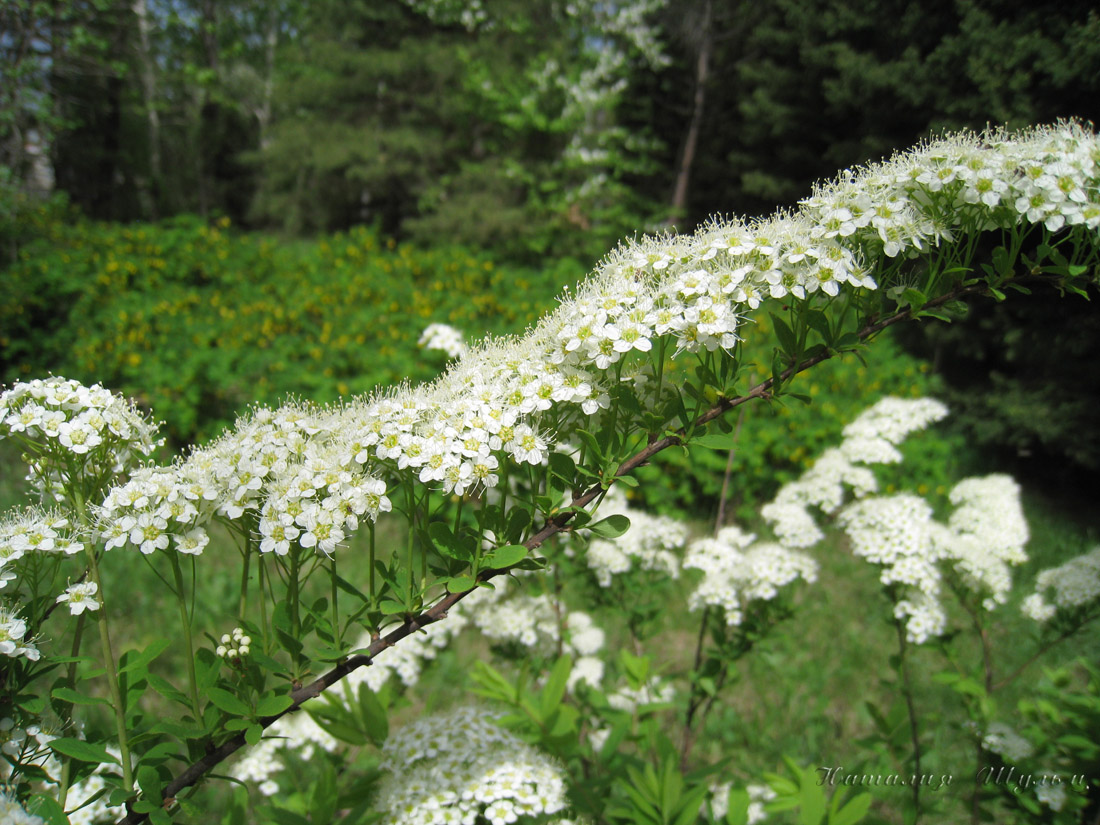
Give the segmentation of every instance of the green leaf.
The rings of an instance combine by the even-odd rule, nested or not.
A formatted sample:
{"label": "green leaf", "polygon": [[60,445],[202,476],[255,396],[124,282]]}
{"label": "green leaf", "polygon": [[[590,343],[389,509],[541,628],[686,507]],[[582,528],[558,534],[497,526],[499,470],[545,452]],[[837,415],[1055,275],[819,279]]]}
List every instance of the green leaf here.
{"label": "green leaf", "polygon": [[26,811],[32,815],[42,818],[47,825],[69,825],[69,820],[59,802],[54,798],[46,794],[41,794],[31,797],[27,802]]}
{"label": "green leaf", "polygon": [[389,731],[387,712],[378,699],[376,695],[365,683],[361,683],[358,692],[358,699],[360,714],[368,736],[373,744],[379,747],[387,740]]}
{"label": "green leaf", "polygon": [[67,687],[58,687],[51,692],[51,696],[56,699],[76,705],[101,705],[112,706],[106,698],[89,696],[80,692]]}
{"label": "green leaf", "polygon": [[564,481],[571,484],[575,478],[576,472],[576,466],[572,457],[564,453],[558,452],[549,452],[548,457],[551,473],[555,475]]}
{"label": "green leaf", "polygon": [[246,716],[250,715],[250,709],[246,703],[229,691],[220,688],[210,687],[205,691],[205,695],[213,705],[231,715],[238,716]]}
{"label": "green leaf", "polygon": [[428,531],[432,543],[441,554],[460,561],[469,561],[474,557],[476,549],[476,542],[470,537],[454,533],[448,525],[440,521],[429,524]]}
{"label": "green leaf", "polygon": [[825,343],[829,344],[831,341],[832,334],[826,314],[820,310],[814,309],[806,312],[804,317],[806,324],[820,335]]}
{"label": "green leaf", "polygon": [[707,448],[727,451],[733,448],[737,442],[737,438],[734,432],[728,433],[709,433],[704,435],[693,437],[690,442],[690,446],[699,446]]}
{"label": "green leaf", "polygon": [[277,715],[287,710],[293,705],[293,701],[290,696],[283,694],[269,694],[264,696],[257,702],[255,710],[256,715],[260,717],[267,717]]}
{"label": "green leaf", "polygon": [[49,742],[49,747],[56,752],[76,760],[95,764],[104,763],[120,764],[117,758],[111,755],[104,746],[86,741],[70,738],[58,738]]}
{"label": "green leaf", "polygon": [[163,788],[163,782],[159,773],[157,770],[147,765],[142,765],[138,768],[136,776],[138,784],[145,798],[159,807],[163,798],[162,790]]}
{"label": "green leaf", "polygon": [[263,726],[255,722],[247,727],[244,734],[246,743],[250,746],[255,746],[262,740]]}
{"label": "green leaf", "polygon": [[799,794],[800,806],[799,821],[800,825],[819,825],[825,817],[827,808],[827,802],[823,788],[809,778],[803,776]]}
{"label": "green leaf", "polygon": [[191,707],[190,699],[181,691],[176,688],[164,678],[154,674],[148,674],[147,679],[150,686],[159,694],[165,698],[176,702],[189,708]]}
{"label": "green leaf", "polygon": [[578,429],[575,434],[580,438],[590,455],[585,458],[594,457],[600,462],[604,461],[604,453],[594,435],[586,430]]}
{"label": "green leaf", "polygon": [[529,552],[527,548],[522,545],[514,544],[498,548],[483,560],[483,567],[495,569],[502,569],[510,567],[516,564],[525,558]]}
{"label": "green leaf", "polygon": [[335,819],[335,808],[337,800],[337,792],[335,771],[331,763],[327,760],[320,760],[320,776],[315,780],[310,798],[310,803],[309,807],[311,820],[316,823],[332,823]]}
{"label": "green leaf", "polygon": [[725,819],[726,825],[748,825],[748,809],[751,802],[748,792],[744,789],[731,789],[729,796],[727,814]]}
{"label": "green leaf", "polygon": [[768,313],[774,323],[776,333],[783,351],[793,358],[797,358],[799,354],[797,351],[797,339],[788,323],[774,313]]}
{"label": "green leaf", "polygon": [[548,718],[561,704],[566,688],[568,678],[572,669],[573,663],[571,656],[567,654],[558,658],[547,679],[540,696],[540,709],[543,719]]}
{"label": "green leaf", "polygon": [[630,527],[630,521],[627,516],[620,514],[615,514],[606,518],[588,525],[588,529],[598,536],[604,538],[615,538],[624,534]]}
{"label": "green leaf", "polygon": [[914,288],[910,287],[905,289],[902,294],[902,299],[915,310],[920,310],[928,300],[926,295],[922,292]]}
{"label": "green leaf", "polygon": [[172,644],[172,640],[167,638],[161,638],[148,645],[140,654],[134,655],[137,651],[129,651],[126,655],[126,663],[119,670],[120,674],[146,667],[151,662]]}
{"label": "green leaf", "polygon": [[404,603],[399,602],[392,600],[384,600],[380,603],[379,608],[383,615],[394,615],[406,613],[407,609]]}
{"label": "green leaf", "polygon": [[[447,585],[447,589],[449,593],[463,593],[473,589],[476,585],[475,579],[470,576],[456,576],[448,580]],[[383,601],[382,605],[383,613],[387,613],[385,607],[387,603]],[[402,605],[402,611],[404,610]]]}
{"label": "green leaf", "polygon": [[512,507],[508,515],[504,534],[505,540],[511,543],[518,543],[522,537],[524,532],[530,525],[532,520],[530,512],[522,507]]}
{"label": "green leaf", "polygon": [[362,746],[368,743],[367,738],[359,728],[357,723],[353,716],[343,708],[331,705],[318,708],[309,708],[307,712],[320,727],[338,739],[354,746]]}
{"label": "green leaf", "polygon": [[864,793],[854,798],[830,818],[829,825],[853,825],[863,820],[869,811],[872,801],[872,794]]}

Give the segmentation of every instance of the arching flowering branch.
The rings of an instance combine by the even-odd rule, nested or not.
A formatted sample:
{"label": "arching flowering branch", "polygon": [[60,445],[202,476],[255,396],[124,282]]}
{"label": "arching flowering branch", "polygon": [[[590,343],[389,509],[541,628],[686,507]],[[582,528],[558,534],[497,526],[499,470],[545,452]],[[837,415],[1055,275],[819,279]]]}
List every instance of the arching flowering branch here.
{"label": "arching flowering branch", "polygon": [[[1,432],[47,448],[63,471],[55,494],[79,517],[88,570],[103,608],[96,611],[122,760],[98,744],[67,737],[50,743],[57,755],[86,762],[121,761],[124,780],[112,798],[132,804],[129,821],[164,817],[164,800],[171,799],[245,742],[256,742],[271,722],[421,627],[437,621],[475,585],[518,565],[538,566],[528,553],[563,529],[617,530],[620,522],[591,523],[592,511],[608,488],[667,447],[690,442],[707,424],[750,400],[781,395],[795,374],[858,345],[903,319],[943,315],[952,302],[982,292],[1001,298],[1022,270],[1076,292],[1094,281],[1100,223],[1100,142],[1080,125],[1068,124],[1013,135],[997,132],[939,140],[819,187],[796,211],[753,222],[715,221],[689,237],[648,238],[619,248],[579,289],[523,337],[482,342],[433,384],[396,389],[327,409],[296,402],[247,414],[232,431],[169,466],[87,473],[102,446],[90,443],[84,428],[61,428],[57,410],[23,413],[19,387],[0,396]],[[164,580],[177,598],[189,667],[187,691],[158,682],[162,696],[183,706],[183,726],[166,732],[142,718],[121,694],[122,674],[128,691],[157,650],[115,662],[106,633],[111,591],[108,552],[128,548],[165,567]],[[213,524],[225,525],[236,539],[242,560],[238,623],[252,639],[252,681],[227,675],[213,651],[195,651],[182,566],[206,552]],[[738,331],[767,298],[785,301],[783,314],[771,316],[777,344],[770,377],[744,392]],[[348,582],[335,569],[347,540],[365,528],[368,540],[367,582]],[[376,555],[375,523],[386,513],[404,520],[403,547]],[[304,599],[308,578],[318,570],[329,574],[330,596],[324,609]],[[37,671],[25,666],[9,684],[10,697],[26,696]],[[21,577],[13,599],[41,619],[35,595]],[[364,627],[376,640],[363,652],[343,641],[353,627]],[[166,765],[182,745],[192,766],[175,778]],[[310,685],[315,661],[339,663]],[[149,751],[129,753],[124,744],[130,731]],[[18,630],[20,640],[33,640],[40,629],[33,622]],[[58,782],[60,805],[67,806],[67,778]],[[42,712],[32,704],[18,706],[27,718]],[[992,263],[974,269],[979,253]]]}
{"label": "arching flowering branch", "polygon": [[[318,697],[326,690],[357,669],[370,665],[374,658],[423,628],[447,618],[448,612],[473,590],[448,594],[430,608],[413,617],[373,641],[365,652],[349,657],[314,681],[289,693],[292,703],[284,712],[259,720],[266,729],[281,717],[299,710],[303,703]],[[685,443],[689,433],[697,430],[726,413],[754,400],[767,399],[776,383],[785,383],[795,376],[839,354],[835,352],[823,352],[786,369],[778,376],[759,382],[744,395],[721,400],[694,420],[691,425],[654,441],[620,464],[613,481],[629,474],[664,450]],[[169,783],[164,790],[165,799],[171,799],[199,781],[217,765],[247,744],[243,733],[228,740],[196,761]],[[552,517],[522,545],[532,552],[557,534],[569,529],[575,516],[604,493],[605,483],[597,483],[571,500],[568,506]],[[905,309],[864,327],[855,335],[859,341],[865,341],[885,329],[912,318],[913,310]],[[931,309],[981,292],[984,288],[974,285],[958,288],[928,303],[927,308]],[[147,820],[147,814],[130,811],[117,825],[136,825]],[[478,580],[485,583],[508,570],[488,569],[479,574]]]}

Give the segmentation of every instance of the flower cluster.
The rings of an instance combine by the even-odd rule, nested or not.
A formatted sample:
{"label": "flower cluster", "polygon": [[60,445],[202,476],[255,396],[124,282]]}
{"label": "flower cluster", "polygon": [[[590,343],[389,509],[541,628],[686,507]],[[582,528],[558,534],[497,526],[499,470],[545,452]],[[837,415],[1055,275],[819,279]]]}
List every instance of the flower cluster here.
{"label": "flower cluster", "polygon": [[675,696],[675,688],[673,684],[657,677],[652,677],[646,682],[636,687],[628,685],[621,687],[607,696],[608,703],[612,708],[629,713],[635,713],[638,709],[651,705],[666,705],[672,702]]}
{"label": "flower cluster", "polygon": [[[68,483],[73,472],[88,477],[117,475],[151,453],[162,442],[156,438],[156,426],[127,401],[98,385],[86,387],[78,382],[57,377],[18,383],[0,394],[0,438],[15,437],[30,446],[32,476],[49,491],[55,491],[55,485]],[[80,457],[78,463],[71,460],[73,455]]]}
{"label": "flower cluster", "polygon": [[216,648],[215,652],[218,657],[233,660],[240,659],[247,656],[250,651],[251,639],[241,627],[235,627],[231,634],[223,634],[220,639],[220,643]]}
{"label": "flower cluster", "polygon": [[[365,517],[373,520],[390,506],[385,491],[407,483],[429,484],[458,495],[495,487],[511,465],[539,465],[547,458],[555,433],[596,428],[590,419],[609,410],[616,385],[625,381],[642,405],[649,406],[661,385],[645,364],[627,359],[667,346],[694,352],[733,347],[742,316],[765,298],[877,287],[867,273],[875,257],[915,254],[963,232],[1014,227],[1019,221],[1100,227],[1096,137],[1074,124],[1017,134],[1000,133],[944,139],[819,187],[797,211],[756,222],[711,222],[691,236],[646,238],[619,248],[602,263],[596,273],[523,338],[484,342],[470,350],[435,383],[360,399],[338,408],[320,410],[293,403],[277,411],[258,410],[225,437],[171,468],[143,471],[139,482],[113,492],[101,513],[101,531],[113,547],[129,543],[147,552],[167,548],[169,533],[182,552],[198,552],[204,542],[203,525],[214,516],[256,519],[264,552],[286,553],[292,543],[330,554]],[[860,460],[889,460],[889,436],[863,443]],[[1022,212],[1016,207],[1024,196],[1030,205]]]}
{"label": "flower cluster", "polygon": [[602,587],[610,587],[614,576],[624,574],[634,569],[660,572],[674,579],[679,576],[680,564],[677,552],[683,548],[688,538],[688,529],[684,524],[668,517],[651,515],[629,507],[624,493],[617,488],[611,488],[600,507],[600,516],[623,515],[630,519],[630,529],[616,539],[596,539],[591,542],[585,554],[586,563]]}
{"label": "flower cluster", "polygon": [[834,514],[845,502],[848,488],[856,498],[861,498],[878,490],[873,470],[864,465],[900,462],[901,455],[896,448],[906,437],[944,418],[947,413],[946,406],[932,399],[903,399],[887,396],[862,413],[843,430],[844,439],[839,447],[827,449],[799,479],[784,485],[773,500],[762,508],[761,514],[770,525],[778,540],[787,547],[802,548],[814,545],[824,537],[809,508],[815,507],[827,514]]}
{"label": "flower cluster", "polygon": [[44,511],[38,508],[29,508],[23,511],[10,511],[0,523],[0,590],[17,577],[18,562],[30,553],[41,553],[70,555],[80,552],[84,547],[78,531],[73,529],[68,518],[57,511]]}
{"label": "flower cluster", "polygon": [[961,584],[982,597],[982,607],[988,611],[1005,602],[1011,585],[1010,567],[1028,560],[1024,547],[1029,535],[1020,503],[1018,485],[1008,476],[993,475],[963,480],[951,491],[950,498],[957,507],[946,525],[933,520],[931,507],[921,498],[908,494],[864,499],[844,509],[838,517],[852,544],[853,552],[884,568],[880,578],[884,584],[904,588],[904,595],[895,606],[895,617],[907,620],[907,639],[918,644],[945,631],[947,616],[939,600],[943,575],[940,562],[950,563],[960,575]]}
{"label": "flower cluster", "polygon": [[[1059,566],[1040,572],[1036,580],[1036,592],[1026,598],[1022,606],[1023,613],[1038,622],[1050,621],[1060,610],[1073,610],[1086,607],[1100,601],[1100,545],[1088,553],[1073,559]],[[1046,601],[1050,591],[1053,591],[1053,603]]]}
{"label": "flower cluster", "polygon": [[950,494],[950,500],[956,507],[948,522],[948,530],[938,533],[938,540],[944,543],[943,555],[950,559],[968,587],[987,594],[982,606],[988,611],[1005,602],[1011,587],[1011,572],[1009,568],[1024,563],[1028,558],[1024,548],[1029,538],[1029,529],[1020,505],[1020,487],[1011,477],[1001,474],[966,479],[954,487]]}
{"label": "flower cluster", "polygon": [[[425,662],[433,660],[467,624],[464,606],[457,606],[449,614],[448,621],[431,624],[403,640],[400,645],[390,647],[372,659],[370,667],[355,670],[344,679],[351,689],[357,689],[360,684],[364,684],[374,692],[378,692],[394,675],[407,687],[412,687],[418,682]],[[370,634],[365,634],[357,641],[357,648],[367,648],[371,642]]]}
{"label": "flower cluster", "polygon": [[450,325],[438,323],[433,323],[427,326],[418,341],[418,346],[424,349],[441,351],[451,358],[459,358],[466,350],[463,333]]}
{"label": "flower cluster", "polygon": [[[13,761],[25,763],[29,761],[39,759],[52,752],[47,750],[49,743],[56,737],[45,730],[38,724],[33,724],[22,727],[11,717],[0,718],[0,750]],[[2,775],[9,766],[4,765]]]}
{"label": "flower cluster", "polygon": [[32,640],[26,638],[27,632],[26,621],[6,606],[0,604],[0,654],[13,658],[23,657],[30,661],[39,661],[41,653]]}
{"label": "flower cluster", "polygon": [[[775,799],[778,794],[767,784],[749,784],[745,788],[749,798],[747,813],[746,825],[754,825],[766,821],[767,813],[764,808],[765,803]],[[711,809],[713,821],[722,822],[726,820],[729,807],[729,798],[733,785],[730,781],[716,785],[711,788]]]}
{"label": "flower cluster", "polygon": [[943,633],[946,628],[947,616],[939,600],[942,576],[938,563],[943,557],[933,538],[937,528],[931,508],[924,499],[908,493],[894,496],[870,498],[852,504],[840,513],[838,521],[849,537],[853,553],[883,567],[880,579],[884,585],[904,588],[905,596],[897,601],[894,612],[897,619],[906,621],[907,639],[919,644]]}
{"label": "flower cluster", "polygon": [[[285,751],[293,749],[302,760],[309,761],[318,747],[331,754],[339,747],[339,742],[319,726],[308,713],[299,711],[281,717],[267,731],[262,741],[251,749],[231,767],[230,775],[238,781],[255,785],[264,796],[273,796],[281,790],[275,775],[286,769]],[[309,702],[303,707],[308,710]]]}
{"label": "flower cluster", "polygon": [[809,583],[816,581],[818,564],[806,554],[774,542],[756,542],[756,535],[745,533],[736,526],[721,528],[714,538],[703,538],[690,543],[683,566],[701,570],[706,575],[689,598],[689,605],[693,611],[709,605],[723,609],[727,625],[740,626],[744,619],[744,611],[750,601],[775,599],[780,589],[800,578]]}
{"label": "flower cluster", "polygon": [[991,722],[982,738],[982,747],[988,751],[999,755],[1009,762],[1018,762],[1034,755],[1034,748],[1031,743],[1006,724],[999,722]]}
{"label": "flower cluster", "polygon": [[473,825],[479,818],[494,825],[545,819],[566,809],[564,771],[535,749],[487,719],[483,710],[468,706],[443,715],[422,718],[392,734],[383,747],[381,768],[390,772],[380,787],[377,807],[385,812],[384,823],[458,823]]}
{"label": "flower cluster", "polygon": [[498,580],[493,589],[481,589],[467,597],[460,606],[462,619],[467,617],[488,640],[499,643],[513,643],[531,649],[532,653],[545,656],[556,655],[558,651],[575,656],[575,662],[568,681],[568,689],[572,691],[580,681],[597,688],[604,675],[604,662],[597,654],[604,648],[605,635],[588,614],[580,611],[570,611],[548,594],[532,595],[514,591],[510,580]]}
{"label": "flower cluster", "polygon": [[0,789],[0,820],[8,825],[45,825],[45,821],[41,817],[29,814],[15,799]]}

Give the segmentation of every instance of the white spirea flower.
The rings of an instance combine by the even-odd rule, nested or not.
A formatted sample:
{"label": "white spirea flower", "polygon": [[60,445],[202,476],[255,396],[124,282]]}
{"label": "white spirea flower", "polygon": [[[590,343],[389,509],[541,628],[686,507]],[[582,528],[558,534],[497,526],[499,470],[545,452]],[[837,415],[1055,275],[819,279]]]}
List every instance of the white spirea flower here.
{"label": "white spirea flower", "polygon": [[8,511],[0,521],[0,570],[13,565],[27,555],[33,553],[60,553],[71,555],[81,551],[83,547],[81,532],[72,526],[69,519],[59,511],[32,507],[21,511],[17,510]]}
{"label": "white spirea flower", "polygon": [[624,686],[607,695],[609,705],[616,709],[630,713],[634,713],[639,707],[656,704],[667,704],[673,702],[675,695],[675,688],[672,684],[657,677],[651,677],[647,683],[638,688]]}
{"label": "white spirea flower", "polygon": [[381,783],[376,805],[384,814],[382,822],[396,824],[436,821],[474,822],[479,816],[492,823],[535,822],[566,809],[565,772],[549,758],[490,721],[483,709],[467,706],[444,714],[422,718],[392,733],[382,749],[381,768],[390,773]]}
{"label": "white spirea flower", "polygon": [[57,597],[57,603],[68,603],[71,615],[80,615],[84,610],[95,611],[101,607],[101,602],[95,597],[99,586],[94,582],[83,582],[69,586],[64,593]]}
{"label": "white spirea flower", "polygon": [[1054,617],[1059,610],[1071,610],[1086,607],[1100,600],[1100,545],[1088,553],[1075,558],[1059,566],[1040,572],[1036,580],[1036,592],[1025,599],[1022,608],[1024,613],[1036,621],[1045,622]]}
{"label": "white spirea flower", "polygon": [[103,825],[117,821],[127,814],[124,806],[108,806],[108,791],[115,786],[108,783],[101,773],[97,771],[74,785],[69,792],[68,800],[71,807],[82,806],[68,814],[70,825]]}
{"label": "white spirea flower", "polygon": [[933,520],[931,507],[922,499],[913,495],[901,494],[895,496],[870,498],[858,501],[839,511],[838,522],[848,534],[854,554],[884,567],[880,579],[885,585],[901,585],[910,595],[896,605],[895,616],[908,619],[907,634],[909,641],[920,644],[932,636],[941,634],[946,626],[946,617],[938,607],[942,575],[937,563],[942,557],[933,536],[939,528]]}
{"label": "white spirea flower", "polygon": [[887,396],[862,413],[843,429],[844,441],[840,450],[851,461],[863,463],[895,463],[901,460],[901,456],[895,448],[911,434],[945,418],[948,413],[946,406],[933,399],[904,399]]}
{"label": "white spirea flower", "polygon": [[777,539],[788,548],[808,548],[825,538],[810,508],[815,508],[826,514],[833,514],[842,506],[849,492],[858,499],[877,491],[877,484],[873,471],[866,464],[896,463],[902,459],[897,447],[906,437],[947,416],[946,406],[932,399],[907,399],[885,397],[862,413],[844,429],[844,439],[839,447],[827,449],[801,477],[781,487],[773,500],[761,508],[761,515],[769,524]]}
{"label": "white spirea flower", "polygon": [[26,622],[15,612],[5,605],[0,605],[0,654],[13,658],[21,656],[31,661],[38,661],[41,656],[40,651],[31,640],[26,639],[27,629]]}
{"label": "white spirea flower", "polygon": [[[763,805],[777,796],[776,792],[769,786],[765,784],[750,784],[745,787],[750,800],[747,812],[747,825],[754,825],[766,821],[767,815]],[[715,823],[725,820],[728,811],[729,795],[733,787],[732,782],[711,785],[711,809]]]}
{"label": "white spirea flower", "polygon": [[[467,624],[469,608],[465,602],[476,594],[472,595],[451,610],[447,621],[434,623],[403,640],[401,644],[386,649],[372,659],[371,667],[357,669],[344,678],[355,693],[361,683],[377,693],[391,678],[396,677],[407,687],[415,687],[426,662],[433,660]],[[370,634],[363,634],[355,645],[360,648],[367,648],[371,642]]]}
{"label": "white spirea flower", "polygon": [[1064,785],[1051,782],[1040,782],[1037,786],[1035,791],[1037,799],[1043,804],[1056,812],[1061,811],[1065,804],[1066,800],[1066,791]]}

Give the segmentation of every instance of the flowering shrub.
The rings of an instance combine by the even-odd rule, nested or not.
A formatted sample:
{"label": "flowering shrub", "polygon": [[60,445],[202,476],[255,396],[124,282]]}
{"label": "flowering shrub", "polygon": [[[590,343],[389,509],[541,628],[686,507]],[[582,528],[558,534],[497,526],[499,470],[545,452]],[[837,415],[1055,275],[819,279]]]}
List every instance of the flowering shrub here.
{"label": "flowering shrub", "polygon": [[[470,751],[415,752],[420,734],[395,739],[384,766],[437,770],[439,783],[383,785],[380,800],[393,817],[507,821],[519,816],[579,813],[616,822],[694,822],[710,793],[706,769],[690,769],[694,739],[738,662],[789,613],[792,584],[814,582],[819,566],[805,552],[826,535],[821,519],[836,518],[858,554],[881,565],[897,633],[899,685],[908,702],[913,764],[920,773],[922,747],[908,672],[907,646],[929,642],[947,626],[938,602],[947,583],[985,646],[986,614],[1006,603],[1011,566],[1021,562],[1027,534],[1012,481],[999,477],[965,480],[951,493],[956,509],[945,525],[915,495],[879,496],[875,466],[898,462],[900,440],[944,415],[935,402],[885,400],[853,422],[844,439],[760,510],[774,543],[725,526],[677,556],[688,535],[665,522],[634,517],[645,532],[631,536],[626,502],[611,491],[637,483],[632,471],[668,447],[734,450],[740,434],[723,415],[754,400],[799,399],[797,375],[836,355],[859,349],[885,328],[910,318],[947,317],[963,299],[1049,284],[1072,292],[1095,280],[1100,222],[1100,142],[1077,124],[1014,134],[996,132],[940,140],[819,187],[796,211],[754,222],[714,221],[689,237],[651,237],[621,247],[523,337],[481,340],[434,382],[385,390],[326,407],[300,401],[253,409],[217,439],[165,465],[140,463],[158,441],[153,425],[115,395],[59,378],[18,383],[0,395],[0,435],[19,440],[43,507],[4,521],[1,707],[19,724],[53,727],[49,759],[12,760],[4,781],[22,803],[60,823],[86,801],[79,781],[96,776],[125,822],[166,821],[186,810],[188,790],[244,745],[265,747],[281,720],[375,661],[409,684],[434,647],[409,657],[410,637],[470,605],[474,624],[495,640],[543,647],[548,672],[510,677],[487,665],[473,671],[485,696],[511,708],[502,721],[523,739],[600,779],[564,800],[555,771],[493,729],[467,724],[470,740],[492,740],[532,767],[513,775]],[[549,540],[564,531],[595,542],[585,563],[602,586],[633,573],[670,583],[687,567],[706,574],[689,602],[702,613],[678,748],[661,728],[660,715],[678,695],[643,652],[656,613],[641,600],[620,604],[635,652],[620,650],[615,683],[590,663],[573,679],[574,664],[602,649],[602,638],[585,611],[570,611],[557,593],[482,596],[508,573],[545,571],[555,560]],[[117,657],[112,639],[112,567],[119,556],[144,559],[175,599],[185,674],[162,675],[153,664],[172,642],[166,637]],[[195,565],[221,543],[225,535],[240,553],[239,590],[230,601],[237,631],[211,648],[196,646]],[[359,746],[387,741],[385,694],[366,683],[312,710],[319,728]],[[740,342],[752,313],[770,300],[784,303],[768,316],[775,338],[769,378],[747,386]],[[797,767],[769,805],[825,809],[826,799]],[[993,694],[992,658],[986,646],[978,691],[960,677],[951,682],[962,696]],[[858,821],[870,802],[833,797],[832,821]],[[309,799],[332,813],[336,798],[334,770]],[[97,705],[112,717],[81,729],[83,710]],[[154,693],[175,718],[148,713],[142,701]],[[726,805],[730,823],[763,796]],[[488,776],[497,784],[492,793],[461,789]],[[989,702],[974,702],[979,730],[990,720]],[[85,624],[97,625],[99,646],[86,649]],[[363,799],[347,799],[346,809],[366,817]],[[918,816],[924,803],[915,784],[912,802]]]}

